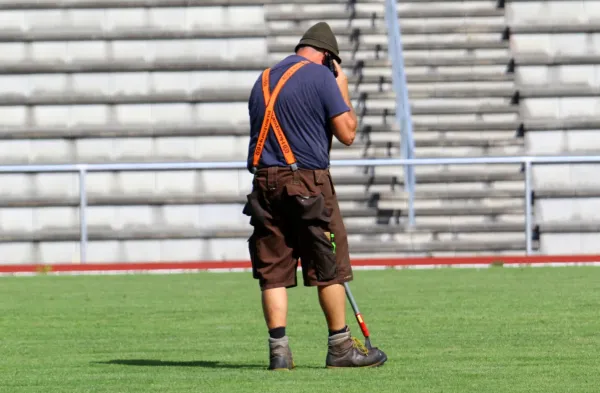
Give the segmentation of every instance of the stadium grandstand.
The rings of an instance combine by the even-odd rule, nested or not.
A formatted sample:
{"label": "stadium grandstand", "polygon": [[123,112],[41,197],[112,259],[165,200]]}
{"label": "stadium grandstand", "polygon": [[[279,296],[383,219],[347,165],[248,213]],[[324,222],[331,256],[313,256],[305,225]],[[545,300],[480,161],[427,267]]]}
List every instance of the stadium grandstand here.
{"label": "stadium grandstand", "polygon": [[[360,124],[359,135],[351,148],[334,142],[332,159],[400,158],[401,130],[396,116],[398,92],[394,87],[384,0],[0,0],[0,165],[8,166],[69,164],[245,161],[248,147],[248,94],[260,72],[291,52],[308,25],[327,20],[337,35]],[[416,158],[587,155],[600,152],[600,1],[484,1],[408,0],[397,4]],[[533,213],[530,235],[534,254],[600,253],[600,179],[597,164],[534,165],[531,193],[526,197],[524,164],[503,164],[415,166],[414,225],[409,223],[409,204],[403,166],[331,167],[350,238],[351,254],[356,257],[523,254],[526,247],[525,218],[528,200]],[[91,172],[86,175],[88,262],[128,262],[248,260],[247,241],[251,228],[241,210],[251,186],[252,175],[245,169]],[[0,252],[2,264],[80,262],[80,174],[15,172],[0,174]]]}

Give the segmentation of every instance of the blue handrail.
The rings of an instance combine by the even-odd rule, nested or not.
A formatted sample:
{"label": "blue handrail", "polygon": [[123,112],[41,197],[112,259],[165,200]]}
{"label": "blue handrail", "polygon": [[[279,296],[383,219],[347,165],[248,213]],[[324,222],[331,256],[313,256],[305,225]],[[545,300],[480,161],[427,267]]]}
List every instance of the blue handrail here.
{"label": "blue handrail", "polygon": [[[532,251],[533,217],[532,164],[600,163],[600,155],[594,156],[524,156],[490,157],[448,158],[398,159],[383,159],[331,160],[331,166],[357,167],[390,166],[441,165],[507,164],[523,164],[525,169],[525,219],[526,253],[531,256]],[[219,162],[124,163],[100,164],[33,165],[22,165],[0,166],[0,173],[42,173],[79,172],[80,182],[80,259],[82,263],[86,263],[88,237],[87,228],[87,194],[86,177],[89,172],[124,171],[192,170],[229,169],[246,170],[247,163],[243,161],[234,162],[223,161]]]}
{"label": "blue handrail", "polygon": [[[396,120],[400,128],[401,136],[400,148],[401,158],[406,159],[414,159],[414,142],[411,109],[408,93],[407,81],[405,71],[402,46],[401,30],[398,18],[397,6],[395,0],[386,0],[386,4],[385,15],[388,33],[388,55],[392,64],[392,71],[393,87],[396,99]],[[409,224],[412,228],[415,224],[414,200],[415,188],[415,180],[414,167],[411,165],[404,165],[404,189],[408,193],[409,211]]]}

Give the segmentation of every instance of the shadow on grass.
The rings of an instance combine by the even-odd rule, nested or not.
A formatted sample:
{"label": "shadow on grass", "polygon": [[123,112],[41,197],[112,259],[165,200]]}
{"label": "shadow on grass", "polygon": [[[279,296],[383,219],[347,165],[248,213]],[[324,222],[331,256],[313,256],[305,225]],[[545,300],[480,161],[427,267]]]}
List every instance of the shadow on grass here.
{"label": "shadow on grass", "polygon": [[[267,364],[242,364],[212,361],[167,361],[147,359],[115,359],[113,360],[98,362],[92,362],[96,364],[109,364],[114,365],[137,366],[168,367],[196,367],[203,368],[226,369],[259,369],[267,370]],[[296,366],[296,368],[305,369],[322,369],[325,367],[309,366]]]}
{"label": "shadow on grass", "polygon": [[167,361],[148,359],[116,359],[108,361],[96,362],[93,363],[100,364],[125,365],[126,366],[141,366],[164,367],[188,367],[211,368],[236,369],[266,369],[266,365],[258,364],[238,364],[214,361]]}

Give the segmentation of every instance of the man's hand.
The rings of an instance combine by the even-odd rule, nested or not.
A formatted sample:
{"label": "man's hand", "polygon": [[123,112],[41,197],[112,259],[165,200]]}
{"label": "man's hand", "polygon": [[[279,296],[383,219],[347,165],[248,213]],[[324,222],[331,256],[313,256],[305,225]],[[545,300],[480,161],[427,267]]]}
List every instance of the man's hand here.
{"label": "man's hand", "polygon": [[348,91],[348,79],[345,73],[341,67],[337,62],[336,60],[332,60],[335,68],[338,75],[336,79],[337,82],[339,87],[342,92],[343,93]]}
{"label": "man's hand", "polygon": [[341,67],[336,60],[332,60],[338,74],[336,80],[341,93],[350,110],[332,119],[334,134],[338,140],[348,146],[352,144],[356,135],[357,127],[357,117],[350,99],[348,84],[348,78]]}

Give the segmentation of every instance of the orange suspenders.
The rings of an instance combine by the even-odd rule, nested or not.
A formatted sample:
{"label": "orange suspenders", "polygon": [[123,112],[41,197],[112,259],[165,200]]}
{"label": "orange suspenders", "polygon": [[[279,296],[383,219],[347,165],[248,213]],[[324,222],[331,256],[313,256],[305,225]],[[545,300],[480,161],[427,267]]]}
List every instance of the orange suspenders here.
{"label": "orange suspenders", "polygon": [[309,63],[308,61],[302,61],[289,68],[284,74],[278,82],[272,94],[271,95],[270,88],[269,75],[270,69],[266,69],[262,75],[262,85],[266,108],[262,126],[258,138],[253,158],[253,172],[256,172],[264,147],[265,142],[270,128],[272,126],[287,164],[291,166],[292,170],[297,170],[296,160],[283,131],[278,121],[274,111],[276,101],[281,90],[285,84],[300,68]]}

